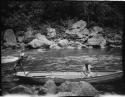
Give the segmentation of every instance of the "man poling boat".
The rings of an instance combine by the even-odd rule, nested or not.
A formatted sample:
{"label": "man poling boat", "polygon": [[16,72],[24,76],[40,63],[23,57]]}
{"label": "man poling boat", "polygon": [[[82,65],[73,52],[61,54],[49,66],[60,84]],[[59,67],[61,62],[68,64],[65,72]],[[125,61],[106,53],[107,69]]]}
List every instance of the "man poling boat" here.
{"label": "man poling boat", "polygon": [[83,67],[82,66],[82,71],[86,77],[89,77],[93,75],[93,72],[91,71],[92,65],[88,63],[85,63]]}
{"label": "man poling boat", "polygon": [[23,61],[24,60],[28,57],[24,55],[26,54],[22,51],[24,50],[20,51],[20,55],[18,60],[17,61],[14,66],[14,69],[15,75],[17,71],[16,68],[19,67],[23,70],[24,74],[25,74],[24,68],[23,67],[23,63],[22,65]]}

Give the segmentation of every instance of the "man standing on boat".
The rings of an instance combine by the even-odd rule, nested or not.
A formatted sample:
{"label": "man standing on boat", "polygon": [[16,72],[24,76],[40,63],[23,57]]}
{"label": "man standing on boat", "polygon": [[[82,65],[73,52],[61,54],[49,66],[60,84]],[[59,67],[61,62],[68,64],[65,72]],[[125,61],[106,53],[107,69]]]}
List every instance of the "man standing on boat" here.
{"label": "man standing on boat", "polygon": [[91,72],[92,65],[88,63],[85,63],[83,67],[82,68],[82,72],[84,73],[85,77],[89,77],[93,75],[92,70]]}
{"label": "man standing on boat", "polygon": [[22,63],[25,58],[24,56],[25,54],[22,49],[20,52],[20,54],[19,58],[14,66],[14,68],[15,74],[17,72],[16,69],[18,66],[21,67],[25,75],[24,67],[23,69],[23,64]]}

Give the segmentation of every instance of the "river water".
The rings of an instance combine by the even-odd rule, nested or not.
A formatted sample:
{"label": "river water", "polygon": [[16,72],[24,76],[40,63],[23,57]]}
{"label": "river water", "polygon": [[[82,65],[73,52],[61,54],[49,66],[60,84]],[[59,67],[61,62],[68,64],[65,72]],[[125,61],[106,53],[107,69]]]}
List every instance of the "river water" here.
{"label": "river water", "polygon": [[81,67],[87,62],[93,65],[93,70],[121,70],[122,68],[122,61],[121,50],[117,49],[91,49],[75,50],[71,50],[63,49],[61,50],[52,50],[40,52],[32,51],[32,54],[29,50],[29,53],[27,54],[31,55],[32,59],[24,63],[25,64],[24,69],[30,71],[28,70],[34,71],[38,70],[53,71],[81,71]]}
{"label": "river water", "polygon": [[[119,49],[88,49],[76,50],[62,49],[60,50],[52,50],[44,51],[40,52],[39,50],[30,50],[26,51],[26,55],[28,55],[32,58],[23,63],[24,69],[27,71],[36,71],[40,70],[47,71],[81,71],[81,68],[86,62],[92,64],[93,68],[91,69],[95,70],[99,71],[99,70],[103,71],[114,70],[122,70],[122,61],[121,50]],[[10,55],[15,56],[19,56],[19,54],[18,50],[16,51],[3,51],[2,54],[4,56]],[[7,68],[4,66],[3,66],[3,67]],[[8,66],[10,65],[9,63]]]}
{"label": "river water", "polygon": [[[122,70],[122,55],[121,49],[107,49],[109,48],[103,49],[85,49],[87,48],[80,50],[71,50],[67,49],[55,50],[49,50],[45,51],[35,50],[28,50],[26,51],[26,55],[28,55],[32,58],[27,61],[24,61],[23,65],[25,70],[28,71],[81,71],[81,68],[86,62],[92,64],[93,67],[92,70],[99,71],[105,71],[118,70]],[[6,56],[10,55],[14,56],[18,56],[19,54],[18,50],[11,50],[13,51],[8,50],[6,51],[2,51],[2,56]],[[10,64],[9,63],[6,67],[3,63],[2,67],[2,71],[6,71],[7,67],[9,70],[11,66],[9,67]],[[102,85],[97,85],[94,86],[100,89],[100,87],[104,87],[104,85],[105,84],[100,84]],[[107,85],[111,87],[111,92],[112,91],[114,90],[113,85],[111,86],[108,83]],[[102,89],[105,91],[109,91],[110,93],[110,90]]]}

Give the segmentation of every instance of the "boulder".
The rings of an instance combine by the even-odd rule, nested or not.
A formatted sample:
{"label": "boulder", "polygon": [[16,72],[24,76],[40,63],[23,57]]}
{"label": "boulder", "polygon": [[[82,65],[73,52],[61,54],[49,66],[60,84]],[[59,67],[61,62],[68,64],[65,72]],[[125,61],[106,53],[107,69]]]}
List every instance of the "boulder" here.
{"label": "boulder", "polygon": [[74,41],[69,41],[69,45],[71,45],[75,43]]}
{"label": "boulder", "polygon": [[59,41],[58,44],[60,47],[67,47],[69,42],[67,39],[63,39]]}
{"label": "boulder", "polygon": [[56,36],[56,30],[53,28],[49,28],[51,27],[47,28],[47,35],[51,38],[52,38]]}
{"label": "boulder", "polygon": [[18,46],[16,44],[12,43],[5,42],[3,45],[5,47],[12,49],[12,48]]}
{"label": "boulder", "polygon": [[44,46],[42,47],[46,46],[49,46],[53,44],[54,43],[50,41],[45,37],[47,36],[42,35],[39,33],[35,35],[35,39],[34,39],[29,43],[27,44],[33,47],[34,48],[38,48]]}
{"label": "boulder", "polygon": [[42,46],[43,45],[45,44],[41,41],[37,39],[33,39],[30,43],[27,44],[34,48],[38,48]]}
{"label": "boulder", "polygon": [[10,93],[13,94],[28,94],[33,95],[34,94],[32,89],[24,86],[23,85],[19,85],[9,90]]}
{"label": "boulder", "polygon": [[75,29],[69,30],[67,29],[65,32],[65,33],[73,35],[71,34],[77,34],[80,30],[79,29]]}
{"label": "boulder", "polygon": [[63,97],[66,96],[78,96],[76,95],[71,92],[59,92],[57,95],[58,97],[63,96]]}
{"label": "boulder", "polygon": [[45,44],[48,45],[52,45],[54,42],[47,39],[45,35],[40,35],[42,34],[38,33],[35,35],[36,39],[37,39],[41,41]]}
{"label": "boulder", "polygon": [[66,30],[65,33],[68,34],[73,37],[77,36],[78,38],[82,38],[83,36],[81,32],[80,33],[80,29],[74,29],[70,30]]}
{"label": "boulder", "polygon": [[81,91],[79,92],[78,93],[79,96],[95,96],[99,94],[99,90],[98,92],[90,83],[84,81],[80,81],[79,84],[81,88]]}
{"label": "boulder", "polygon": [[27,33],[26,31],[24,35],[25,41],[28,37],[29,38],[33,37],[33,28],[32,27],[28,27],[27,29]]}
{"label": "boulder", "polygon": [[79,92],[81,91],[81,86],[80,88],[79,82],[71,82],[67,81],[63,83],[59,86],[60,93],[61,92],[72,92],[74,95],[79,96],[78,93]]}
{"label": "boulder", "polygon": [[[71,92],[76,95],[79,96],[80,96],[80,95],[77,94],[82,91],[80,90],[82,89],[79,84],[79,82],[71,82]],[[82,96],[83,96],[82,94],[81,97]]]}
{"label": "boulder", "polygon": [[47,88],[41,86],[39,89],[38,94],[39,95],[45,95],[47,92]]}
{"label": "boulder", "polygon": [[21,43],[22,41],[23,43],[24,37],[23,36],[19,36],[17,39],[19,40],[17,41]]}
{"label": "boulder", "polygon": [[78,42],[79,41],[73,42],[71,40],[70,44],[71,46],[77,49],[81,49],[82,45],[82,43]]}
{"label": "boulder", "polygon": [[94,96],[98,95],[99,92],[90,84],[87,82],[82,81],[78,82],[71,82],[67,81],[63,83],[59,86],[59,91],[62,92],[68,92],[69,94],[69,92],[74,95],[77,96]]}
{"label": "boulder", "polygon": [[101,46],[101,47],[105,46],[106,42],[106,41],[103,37],[102,35],[98,34],[97,34],[91,38],[88,39],[88,45],[92,46],[97,45]]}
{"label": "boulder", "polygon": [[88,40],[88,44],[93,46],[94,45],[100,45],[100,42],[102,42],[98,39],[94,37],[89,39]]}
{"label": "boulder", "polygon": [[16,36],[15,35],[13,30],[11,29],[7,29],[6,31],[5,29],[4,35],[4,39],[6,42],[6,46],[16,46],[17,44]]}
{"label": "boulder", "polygon": [[89,34],[89,30],[86,28],[85,28],[87,24],[85,21],[81,20],[77,22],[72,25],[72,29],[71,30],[67,30],[64,32],[70,35],[77,35],[78,38],[83,38],[83,36],[87,34],[88,35]]}
{"label": "boulder", "polygon": [[69,46],[68,45],[67,49],[75,49],[75,47]]}
{"label": "boulder", "polygon": [[61,49],[60,45],[59,47],[58,44],[52,44],[51,46],[50,44],[50,49]]}
{"label": "boulder", "polygon": [[25,44],[23,43],[19,43],[19,46],[22,48],[20,49],[25,49]]}
{"label": "boulder", "polygon": [[78,38],[80,38],[84,41],[86,41],[88,38],[90,34],[89,30],[86,28],[80,31],[81,37]]}
{"label": "boulder", "polygon": [[106,43],[106,39],[103,39],[101,43],[100,42],[100,47],[103,48],[105,48]]}
{"label": "boulder", "polygon": [[75,49],[82,49],[82,46],[79,46]]}
{"label": "boulder", "polygon": [[69,81],[65,81],[65,82],[61,84],[58,88],[60,92],[71,92],[71,82]]}
{"label": "boulder", "polygon": [[46,82],[44,85],[44,86],[46,89],[47,94],[55,94],[57,91],[57,87],[54,81],[50,79],[47,81]]}
{"label": "boulder", "polygon": [[93,28],[94,32],[102,32],[103,30],[104,29],[98,26],[94,26]]}
{"label": "boulder", "polygon": [[83,38],[83,34],[81,33],[79,33],[77,34],[78,38]]}
{"label": "boulder", "polygon": [[94,26],[91,30],[90,32],[91,32],[90,36],[96,36],[98,33],[103,31],[103,28],[102,28],[98,26]]}
{"label": "boulder", "polygon": [[79,29],[84,29],[86,27],[87,23],[85,21],[81,20],[79,21],[78,21],[72,25],[72,28],[74,29],[81,28]]}
{"label": "boulder", "polygon": [[88,36],[90,33],[88,29],[86,28],[83,30],[81,30],[81,33],[84,35]]}

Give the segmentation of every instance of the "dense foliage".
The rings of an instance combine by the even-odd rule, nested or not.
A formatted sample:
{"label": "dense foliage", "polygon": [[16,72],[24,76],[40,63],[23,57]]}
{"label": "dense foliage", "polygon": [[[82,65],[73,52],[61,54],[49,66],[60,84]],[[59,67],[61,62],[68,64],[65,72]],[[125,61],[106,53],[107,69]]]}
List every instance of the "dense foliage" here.
{"label": "dense foliage", "polygon": [[122,27],[122,22],[123,18],[119,10],[124,4],[121,2],[86,2],[72,2],[64,1],[66,2],[56,1],[45,1],[47,2],[39,1],[29,1],[23,2],[25,1],[9,1],[7,2],[3,2],[1,6],[2,6],[1,13],[2,11],[2,17],[1,15],[2,20],[3,28],[12,28],[16,30],[23,30],[30,26],[37,28],[38,28],[43,24],[47,23],[55,26],[56,25],[62,25],[65,27],[69,27],[72,22],[73,21],[81,19],[85,20],[89,24],[86,26],[97,25],[104,27],[118,28],[118,29]]}

